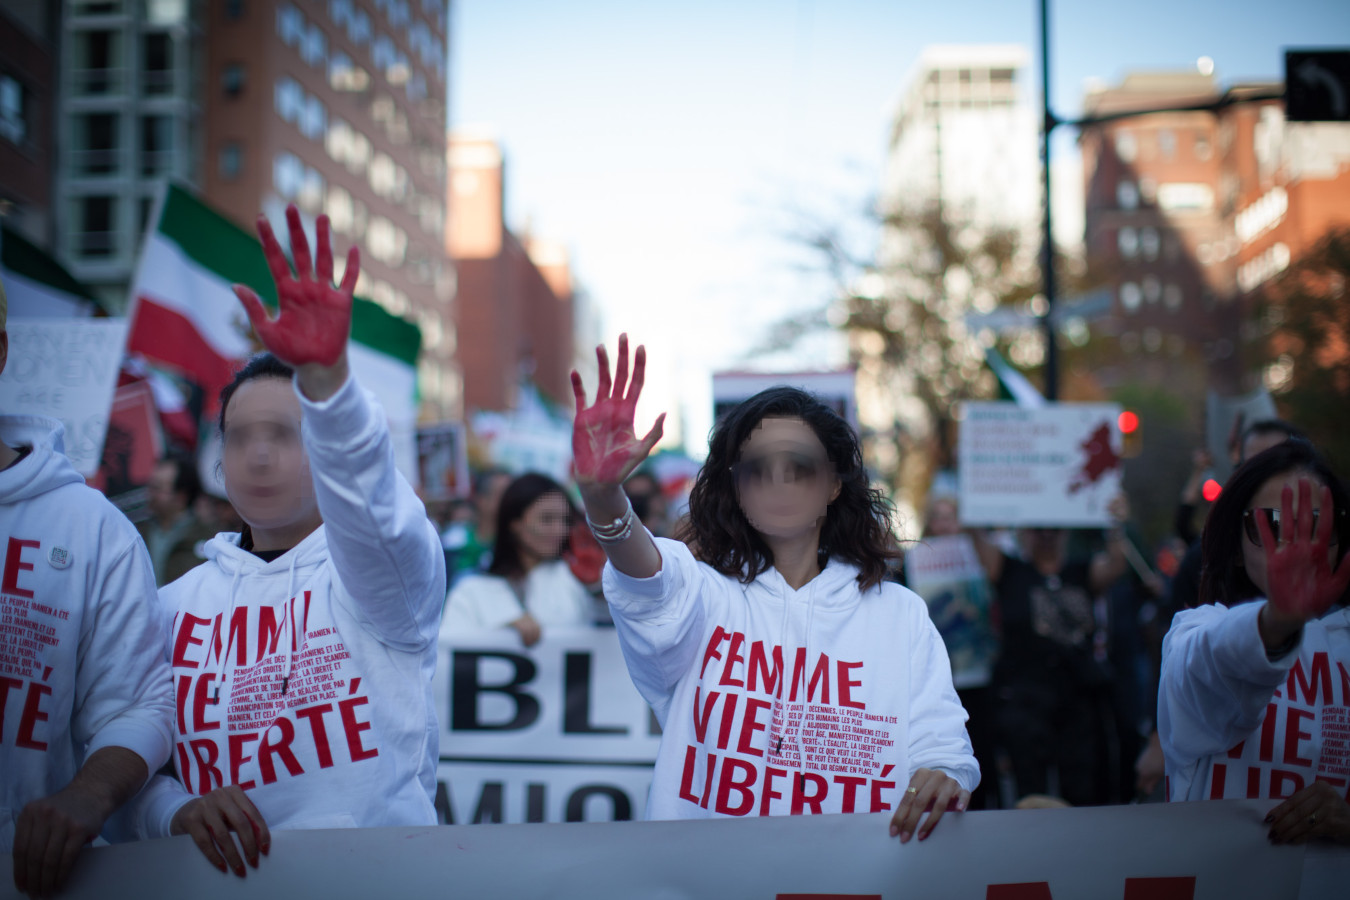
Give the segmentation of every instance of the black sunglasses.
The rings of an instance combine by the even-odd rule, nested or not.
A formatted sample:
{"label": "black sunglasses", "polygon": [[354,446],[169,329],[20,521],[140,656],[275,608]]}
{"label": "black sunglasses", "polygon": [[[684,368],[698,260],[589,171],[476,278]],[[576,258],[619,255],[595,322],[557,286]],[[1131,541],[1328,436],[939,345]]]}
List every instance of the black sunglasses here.
{"label": "black sunglasses", "polygon": [[[1243,512],[1243,525],[1246,536],[1253,545],[1262,547],[1257,515],[1264,514],[1269,525],[1273,539],[1278,544],[1281,539],[1281,510],[1274,508],[1252,508]],[[1335,518],[1329,540],[1329,545],[1337,545],[1345,520],[1345,510],[1341,509],[1335,511]],[[1312,530],[1315,535],[1320,512],[1316,509],[1312,513]],[[1292,533],[1288,539],[1293,540]]]}
{"label": "black sunglasses", "polygon": [[730,466],[729,470],[739,488],[758,487],[770,484],[776,480],[785,483],[799,483],[805,486],[813,483],[831,469],[829,460],[796,451],[777,451],[760,456],[744,459]]}

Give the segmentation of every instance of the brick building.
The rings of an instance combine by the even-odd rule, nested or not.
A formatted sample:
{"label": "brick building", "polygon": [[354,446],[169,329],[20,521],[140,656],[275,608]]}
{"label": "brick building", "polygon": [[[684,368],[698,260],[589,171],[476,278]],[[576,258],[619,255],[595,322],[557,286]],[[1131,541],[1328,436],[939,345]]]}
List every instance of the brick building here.
{"label": "brick building", "polygon": [[55,0],[33,0],[29,2],[0,4],[0,222],[46,250],[53,245],[55,231],[52,212],[54,137],[54,114],[56,106],[56,53],[58,45],[60,4]]}

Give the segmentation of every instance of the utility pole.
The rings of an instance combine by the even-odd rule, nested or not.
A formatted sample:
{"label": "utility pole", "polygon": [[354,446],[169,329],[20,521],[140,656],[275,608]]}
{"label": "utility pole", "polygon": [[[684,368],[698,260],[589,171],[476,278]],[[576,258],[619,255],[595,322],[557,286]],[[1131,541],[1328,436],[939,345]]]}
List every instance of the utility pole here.
{"label": "utility pole", "polygon": [[1044,367],[1044,395],[1051,403],[1059,399],[1059,363],[1054,314],[1056,299],[1056,282],[1054,268],[1054,246],[1052,226],[1051,183],[1051,138],[1054,127],[1059,124],[1051,109],[1050,100],[1050,86],[1048,0],[1040,0],[1040,13],[1042,100],[1043,118],[1041,136],[1041,151],[1043,170],[1043,228],[1042,241],[1043,294],[1046,305],[1040,322],[1045,346]]}

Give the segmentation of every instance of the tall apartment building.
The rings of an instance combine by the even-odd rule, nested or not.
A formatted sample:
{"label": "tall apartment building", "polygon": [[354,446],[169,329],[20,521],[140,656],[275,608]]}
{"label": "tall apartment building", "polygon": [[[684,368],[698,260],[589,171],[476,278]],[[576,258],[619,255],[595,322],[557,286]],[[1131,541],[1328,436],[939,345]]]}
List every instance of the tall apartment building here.
{"label": "tall apartment building", "polygon": [[452,312],[454,273],[444,252],[448,0],[65,0],[58,192],[63,252],[75,275],[120,301],[125,295],[142,235],[162,180],[173,177],[194,187],[209,203],[250,231],[259,211],[275,218],[293,201],[310,220],[322,211],[331,217],[337,254],[356,242],[362,250],[362,275],[356,293],[420,324],[425,345],[419,377],[424,419],[458,417],[462,387],[453,356],[456,344]]}
{"label": "tall apartment building", "polygon": [[515,236],[505,222],[504,198],[506,178],[502,150],[493,136],[464,129],[449,136],[449,206],[454,210],[446,236],[446,248],[454,262],[458,277],[456,320],[465,385],[464,400],[465,410],[507,410],[515,407],[518,388],[524,378],[532,381],[547,398],[564,407],[571,403],[570,372],[574,364],[577,324],[587,320],[573,283],[568,255],[563,245],[528,235]]}
{"label": "tall apartment building", "polygon": [[[1234,394],[1253,385],[1239,352],[1250,309],[1246,299],[1261,283],[1284,269],[1332,225],[1350,221],[1350,125],[1284,122],[1282,100],[1230,104],[1220,112],[1167,112],[1131,117],[1084,129],[1081,136],[1086,187],[1086,240],[1089,259],[1108,275],[1115,300],[1107,331],[1116,335],[1128,361],[1114,377],[1165,382],[1191,397],[1208,388]],[[1226,94],[1210,75],[1193,72],[1145,72],[1128,74],[1118,86],[1094,90],[1085,99],[1085,112],[1095,114],[1213,102]],[[1227,87],[1229,100],[1280,93],[1278,82]]]}
{"label": "tall apartment building", "polygon": [[56,59],[60,32],[59,22],[60,4],[55,0],[32,0],[0,4],[0,224],[17,232],[39,247],[50,250],[55,234],[52,211],[54,127],[57,85]]}

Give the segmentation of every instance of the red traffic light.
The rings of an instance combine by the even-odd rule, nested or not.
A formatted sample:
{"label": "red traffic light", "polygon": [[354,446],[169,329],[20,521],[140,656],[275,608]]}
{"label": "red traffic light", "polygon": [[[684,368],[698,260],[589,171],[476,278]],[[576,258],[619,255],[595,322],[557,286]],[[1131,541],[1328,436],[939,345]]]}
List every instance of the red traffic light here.
{"label": "red traffic light", "polygon": [[1138,416],[1133,412],[1127,410],[1120,413],[1118,419],[1118,423],[1119,429],[1122,434],[1132,434],[1137,430],[1139,423]]}
{"label": "red traffic light", "polygon": [[1222,487],[1216,480],[1211,478],[1205,481],[1202,488],[1202,494],[1206,502],[1214,502],[1220,495],[1222,491]]}

